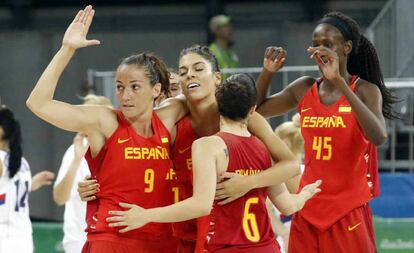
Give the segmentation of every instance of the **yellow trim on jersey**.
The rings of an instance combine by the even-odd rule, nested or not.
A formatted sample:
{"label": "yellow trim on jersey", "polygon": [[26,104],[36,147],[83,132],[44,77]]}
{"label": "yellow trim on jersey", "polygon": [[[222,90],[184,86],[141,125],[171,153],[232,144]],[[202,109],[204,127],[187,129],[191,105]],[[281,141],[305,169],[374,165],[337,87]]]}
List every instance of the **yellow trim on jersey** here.
{"label": "yellow trim on jersey", "polygon": [[353,109],[349,106],[340,106],[338,110],[340,112],[346,112],[344,113],[348,112],[351,112],[352,110]]}

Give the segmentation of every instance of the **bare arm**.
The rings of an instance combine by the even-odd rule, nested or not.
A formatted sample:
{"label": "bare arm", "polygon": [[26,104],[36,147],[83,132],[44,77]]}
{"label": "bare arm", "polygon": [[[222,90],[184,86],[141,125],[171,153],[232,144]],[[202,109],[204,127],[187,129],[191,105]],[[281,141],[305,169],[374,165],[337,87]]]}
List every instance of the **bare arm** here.
{"label": "bare arm", "polygon": [[288,192],[284,184],[273,186],[269,188],[269,197],[272,202],[282,214],[286,215],[290,215],[302,209],[306,202],[310,199],[317,193],[321,191],[319,187],[323,181],[319,180],[311,184],[305,186],[300,193],[296,194],[292,194]]}
{"label": "bare arm", "polygon": [[194,142],[192,146],[193,172],[194,179],[193,190],[193,196],[189,198],[169,206],[149,209],[144,209],[135,205],[120,203],[121,206],[130,209],[127,211],[110,211],[111,217],[107,218],[110,227],[117,227],[121,226],[126,228],[121,229],[120,232],[126,232],[141,227],[150,222],[167,223],[188,220],[206,215],[210,213],[213,204],[217,178],[217,158],[219,150],[225,149],[219,145],[225,145],[219,141],[217,136],[202,138]]}
{"label": "bare arm", "polygon": [[99,118],[101,107],[95,106],[77,106],[54,100],[53,98],[59,78],[77,49],[80,48],[99,44],[98,40],[87,40],[86,36],[93,18],[94,11],[90,5],[83,10],[79,11],[73,21],[68,28],[64,36],[61,49],[57,53],[47,67],[41,76],[26,102],[28,108],[41,118],[50,123],[60,128],[71,131],[84,132],[91,128],[99,128]]}
{"label": "bare arm", "polygon": [[156,112],[164,124],[170,132],[171,134],[171,129],[174,127],[178,120],[179,120],[185,115],[188,113],[188,107],[187,109],[186,99],[184,95],[180,95],[175,97],[169,98],[163,101],[157,109],[155,109]]}
{"label": "bare arm", "polygon": [[[65,175],[61,181],[57,184],[55,186],[53,190],[53,199],[57,205],[63,205],[69,200],[71,191],[76,177],[77,172],[81,164],[82,159],[88,147],[87,145],[83,145],[84,136],[80,134],[77,134],[74,139],[74,153],[65,154],[72,158],[69,165]],[[67,158],[63,157],[62,166],[68,166],[65,163]]]}

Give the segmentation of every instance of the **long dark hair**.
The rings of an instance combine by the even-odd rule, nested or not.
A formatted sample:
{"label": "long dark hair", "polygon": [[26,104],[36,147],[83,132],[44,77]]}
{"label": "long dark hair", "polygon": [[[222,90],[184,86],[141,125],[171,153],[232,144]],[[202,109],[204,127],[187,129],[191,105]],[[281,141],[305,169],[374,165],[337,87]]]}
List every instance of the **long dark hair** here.
{"label": "long dark hair", "polygon": [[8,108],[2,107],[0,110],[0,125],[5,133],[1,137],[3,141],[8,141],[10,151],[9,155],[8,164],[9,178],[13,178],[18,171],[21,165],[22,155],[22,143],[20,126],[19,122],[15,119],[12,111]]}
{"label": "long dark hair", "polygon": [[357,75],[363,79],[376,85],[379,89],[383,98],[382,111],[384,117],[391,119],[400,118],[399,114],[395,112],[392,105],[400,100],[385,86],[383,75],[381,70],[377,53],[373,44],[362,34],[359,26],[356,21],[340,12],[330,12],[323,17],[330,17],[338,19],[345,23],[350,30],[350,40],[352,41],[353,47],[352,51],[348,57],[347,68],[350,74]]}

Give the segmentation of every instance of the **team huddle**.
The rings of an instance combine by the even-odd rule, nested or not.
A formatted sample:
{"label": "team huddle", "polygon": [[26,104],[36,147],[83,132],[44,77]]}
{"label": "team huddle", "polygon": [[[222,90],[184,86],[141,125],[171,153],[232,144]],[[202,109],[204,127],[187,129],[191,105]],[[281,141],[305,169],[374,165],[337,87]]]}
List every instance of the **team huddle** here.
{"label": "team huddle", "polygon": [[[276,253],[282,252],[273,232],[266,202],[268,201],[284,215],[293,215],[287,252],[376,252],[371,212],[368,202],[379,193],[376,147],[387,140],[384,116],[392,119],[396,116],[391,107],[395,99],[384,84],[374,47],[361,33],[355,21],[340,13],[330,13],[318,22],[312,36],[312,46],[308,48],[309,55],[318,64],[322,78],[301,77],[276,94],[266,97],[272,76],[284,65],[287,55],[283,48],[270,47],[265,50],[264,67],[257,81],[245,74],[234,74],[223,80],[217,60],[208,47],[196,45],[183,49],[180,53],[177,72],[182,95],[169,98],[159,104],[155,103],[160,94],[169,94],[171,76],[164,62],[154,54],[144,53],[129,56],[122,60],[116,70],[115,85],[118,108],[93,104],[74,105],[54,100],[54,93],[62,73],[78,49],[101,44],[98,40],[86,39],[95,11],[88,5],[84,10],[80,10],[66,31],[60,48],[41,76],[26,102],[29,109],[39,117],[57,127],[87,137],[88,148],[83,148],[91,177],[80,182],[78,188],[80,198],[86,202],[86,226],[87,238],[81,253],[96,253],[138,252],[151,253],[251,252]],[[264,117],[278,116],[296,108],[300,116],[300,127],[304,142],[304,171],[301,176],[300,163],[284,141],[276,135]],[[9,148],[5,126],[0,118],[1,147],[7,152],[0,153],[2,181],[12,179],[7,174]],[[1,201],[3,186],[12,187],[0,180],[0,216],[3,212]]]}

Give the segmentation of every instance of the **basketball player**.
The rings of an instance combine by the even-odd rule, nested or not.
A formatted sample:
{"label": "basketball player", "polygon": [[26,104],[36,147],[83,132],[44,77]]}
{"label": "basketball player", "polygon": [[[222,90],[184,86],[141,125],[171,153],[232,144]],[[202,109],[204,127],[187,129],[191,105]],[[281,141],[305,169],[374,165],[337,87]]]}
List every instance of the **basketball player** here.
{"label": "basketball player", "polygon": [[[209,214],[212,208],[218,176],[227,171],[244,175],[257,173],[272,166],[270,155],[264,144],[260,141],[247,130],[247,120],[254,112],[256,97],[255,83],[252,78],[246,75],[241,74],[232,76],[216,89],[216,96],[220,113],[220,132],[210,137],[204,137],[192,143],[192,149],[194,184],[194,192],[191,197],[168,207],[149,209],[144,209],[138,206],[124,203],[119,204],[125,208],[131,208],[127,211],[110,211],[114,216],[107,219],[111,227],[123,227],[120,232],[126,232],[144,225],[150,222],[173,222],[185,220]],[[224,206],[215,205],[213,211],[211,220],[216,224],[208,237],[206,249],[210,252],[279,252],[279,247],[274,237],[267,214],[265,203],[268,193],[267,188],[259,188],[250,191],[245,195],[232,203]],[[289,194],[282,184],[271,188],[270,197],[275,204],[287,214],[295,212],[304,206],[306,201],[319,191],[320,181],[304,187],[301,193],[294,195]]]}
{"label": "basketball player", "polygon": [[[268,98],[264,98],[272,72],[265,69],[262,73],[262,80],[259,84],[258,111],[268,117],[282,114],[296,107],[301,115],[301,128],[305,143],[305,169],[300,184],[300,188],[317,178],[323,179],[322,193],[308,202],[304,209],[295,215],[292,222],[289,246],[289,252],[376,252],[375,238],[372,223],[372,216],[368,201],[379,194],[376,147],[386,142],[387,136],[384,117],[392,119],[397,116],[391,106],[397,100],[385,86],[376,51],[373,45],[362,34],[358,25],[353,19],[341,13],[331,12],[319,21],[313,32],[312,46],[307,49],[311,57],[318,65],[324,77],[317,79],[306,76],[298,79],[280,92]],[[284,58],[283,51],[269,49],[266,58],[276,62]]]}
{"label": "basketball player", "polygon": [[[180,55],[179,66],[180,81],[189,112],[177,122],[174,144],[172,150],[172,157],[179,184],[172,189],[176,195],[176,201],[191,197],[193,192],[192,179],[192,170],[191,147],[192,143],[201,136],[210,136],[219,131],[219,115],[217,102],[214,95],[217,86],[221,81],[221,75],[216,59],[207,47],[196,45],[183,50]],[[254,175],[249,178],[245,184],[244,192],[237,191],[237,195],[225,200],[230,201],[242,196],[251,189],[270,186],[283,182],[300,173],[299,166],[294,157],[284,144],[273,132],[269,124],[255,112],[250,118],[249,127],[253,133],[263,141],[269,150],[274,161],[278,161],[276,165],[270,169]],[[197,229],[203,235],[208,227],[208,216],[197,220],[192,220],[173,224],[174,234],[179,240],[177,253],[194,252],[197,238]],[[94,199],[97,189],[95,180],[80,182],[78,190],[82,200],[88,201]]]}
{"label": "basketball player", "polygon": [[98,40],[87,40],[86,37],[94,15],[93,6],[88,6],[83,10],[79,11],[64,35],[62,46],[43,73],[27,101],[27,105],[33,112],[46,121],[66,130],[85,133],[88,137],[90,147],[86,154],[88,165],[95,180],[99,180],[100,190],[96,200],[88,203],[86,215],[88,238],[82,252],[175,252],[175,242],[172,237],[171,224],[150,224],[138,230],[123,234],[119,234],[116,229],[109,228],[105,220],[109,210],[120,209],[118,202],[126,201],[149,207],[165,206],[171,203],[173,195],[166,178],[172,169],[169,150],[171,141],[170,132],[174,126],[181,110],[180,104],[153,112],[153,100],[163,91],[167,91],[169,86],[168,72],[164,63],[154,55],[148,54],[133,55],[124,59],[118,67],[116,73],[116,93],[121,110],[112,110],[106,106],[72,105],[52,99],[60,76],[77,49],[100,44]]}

